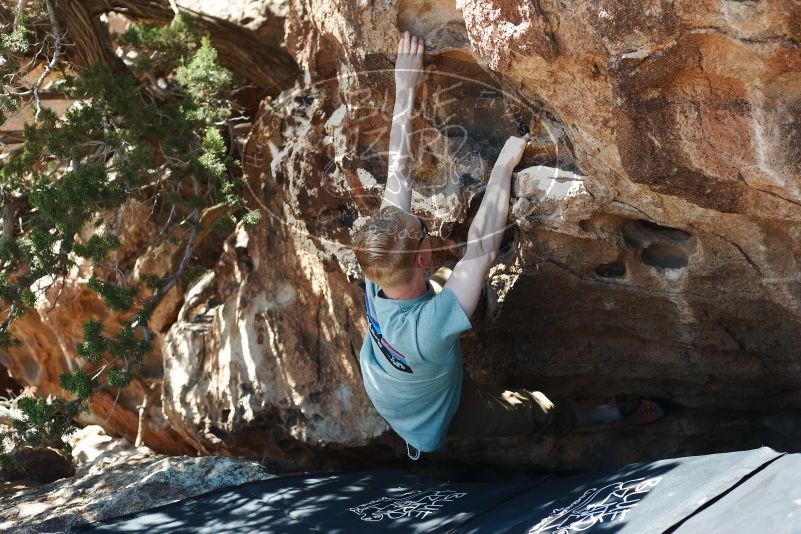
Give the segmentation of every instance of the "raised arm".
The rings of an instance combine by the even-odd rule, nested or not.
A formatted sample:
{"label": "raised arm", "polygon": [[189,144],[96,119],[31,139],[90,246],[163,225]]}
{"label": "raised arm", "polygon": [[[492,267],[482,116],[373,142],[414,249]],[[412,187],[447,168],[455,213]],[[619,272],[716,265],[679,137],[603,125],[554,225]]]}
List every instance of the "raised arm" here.
{"label": "raised arm", "polygon": [[424,78],[423,62],[424,52],[424,40],[415,36],[410,36],[408,32],[404,32],[399,41],[395,72],[396,95],[389,144],[389,156],[388,175],[381,208],[392,204],[410,213],[412,192],[411,175],[411,122],[416,88]]}
{"label": "raised arm", "polygon": [[481,203],[469,229],[467,246],[464,256],[456,265],[445,286],[453,291],[466,315],[470,317],[476,308],[485,278],[500,245],[507,223],[512,171],[519,162],[528,139],[528,135],[521,138],[512,136],[507,140],[494,166]]}

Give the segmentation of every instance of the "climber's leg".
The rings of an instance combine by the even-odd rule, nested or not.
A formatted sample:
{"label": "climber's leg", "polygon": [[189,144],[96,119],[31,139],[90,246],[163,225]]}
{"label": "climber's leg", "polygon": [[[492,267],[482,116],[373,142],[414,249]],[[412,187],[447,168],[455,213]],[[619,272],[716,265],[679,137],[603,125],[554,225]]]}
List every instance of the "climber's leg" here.
{"label": "climber's leg", "polygon": [[620,396],[616,399],[617,407],[622,416],[620,420],[622,424],[636,425],[649,424],[660,420],[666,416],[668,412],[667,406],[658,400],[639,398],[631,398],[627,399],[626,396]]}
{"label": "climber's leg", "polygon": [[460,405],[450,424],[448,433],[448,437],[493,437],[526,435],[537,433],[554,436],[561,436],[575,427],[577,423],[577,415],[572,404],[561,396],[523,389],[509,390],[492,390],[476,385],[465,371],[462,388]]}
{"label": "climber's leg", "polygon": [[610,424],[619,422],[630,425],[640,425],[652,423],[664,418],[667,414],[667,408],[660,403],[650,399],[632,399],[627,401],[618,400],[616,406],[608,405],[603,405],[593,408],[574,406],[577,417],[577,427]]}
{"label": "climber's leg", "polygon": [[610,424],[619,421],[622,417],[621,413],[617,407],[610,405],[601,405],[595,408],[591,408],[580,406],[574,406],[577,418],[577,427]]}

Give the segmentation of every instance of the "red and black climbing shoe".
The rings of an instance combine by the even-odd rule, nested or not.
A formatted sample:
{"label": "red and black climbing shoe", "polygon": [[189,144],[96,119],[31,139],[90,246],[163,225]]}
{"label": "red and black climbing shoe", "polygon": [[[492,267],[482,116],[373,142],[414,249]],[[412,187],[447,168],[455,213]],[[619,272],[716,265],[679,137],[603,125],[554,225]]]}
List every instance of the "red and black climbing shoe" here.
{"label": "red and black climbing shoe", "polygon": [[617,405],[622,416],[621,423],[628,425],[640,425],[652,423],[664,418],[667,414],[667,410],[656,401],[647,399],[636,399],[634,400],[618,400]]}

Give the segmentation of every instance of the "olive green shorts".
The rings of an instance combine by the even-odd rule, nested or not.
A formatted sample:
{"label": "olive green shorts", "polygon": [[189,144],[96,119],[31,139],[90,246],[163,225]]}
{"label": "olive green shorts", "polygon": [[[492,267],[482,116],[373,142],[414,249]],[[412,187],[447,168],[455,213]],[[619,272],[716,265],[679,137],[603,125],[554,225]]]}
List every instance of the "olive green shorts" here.
{"label": "olive green shorts", "polygon": [[490,389],[476,385],[466,372],[464,372],[460,404],[449,426],[447,437],[495,437],[540,434],[551,436],[561,436],[573,429],[576,425],[576,415],[572,403],[562,396],[523,389],[506,390],[502,388]]}

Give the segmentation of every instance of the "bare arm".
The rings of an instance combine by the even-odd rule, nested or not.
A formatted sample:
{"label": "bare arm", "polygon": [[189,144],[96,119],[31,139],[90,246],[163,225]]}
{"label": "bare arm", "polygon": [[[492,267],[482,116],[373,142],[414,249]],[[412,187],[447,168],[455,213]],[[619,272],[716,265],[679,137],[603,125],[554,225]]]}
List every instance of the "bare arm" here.
{"label": "bare arm", "polygon": [[464,256],[455,267],[445,286],[453,291],[466,315],[470,317],[475,310],[485,278],[500,245],[507,222],[511,183],[511,175],[514,168],[519,162],[528,139],[528,135],[521,138],[511,136],[506,142],[491,173],[480,207],[473,220],[468,232],[468,241]]}
{"label": "bare arm", "polygon": [[425,71],[423,70],[424,40],[404,32],[398,44],[398,51],[395,70],[396,94],[389,144],[389,163],[387,180],[381,208],[392,204],[410,213],[412,192],[411,175],[411,138],[412,130],[411,123],[416,87],[423,80]]}

